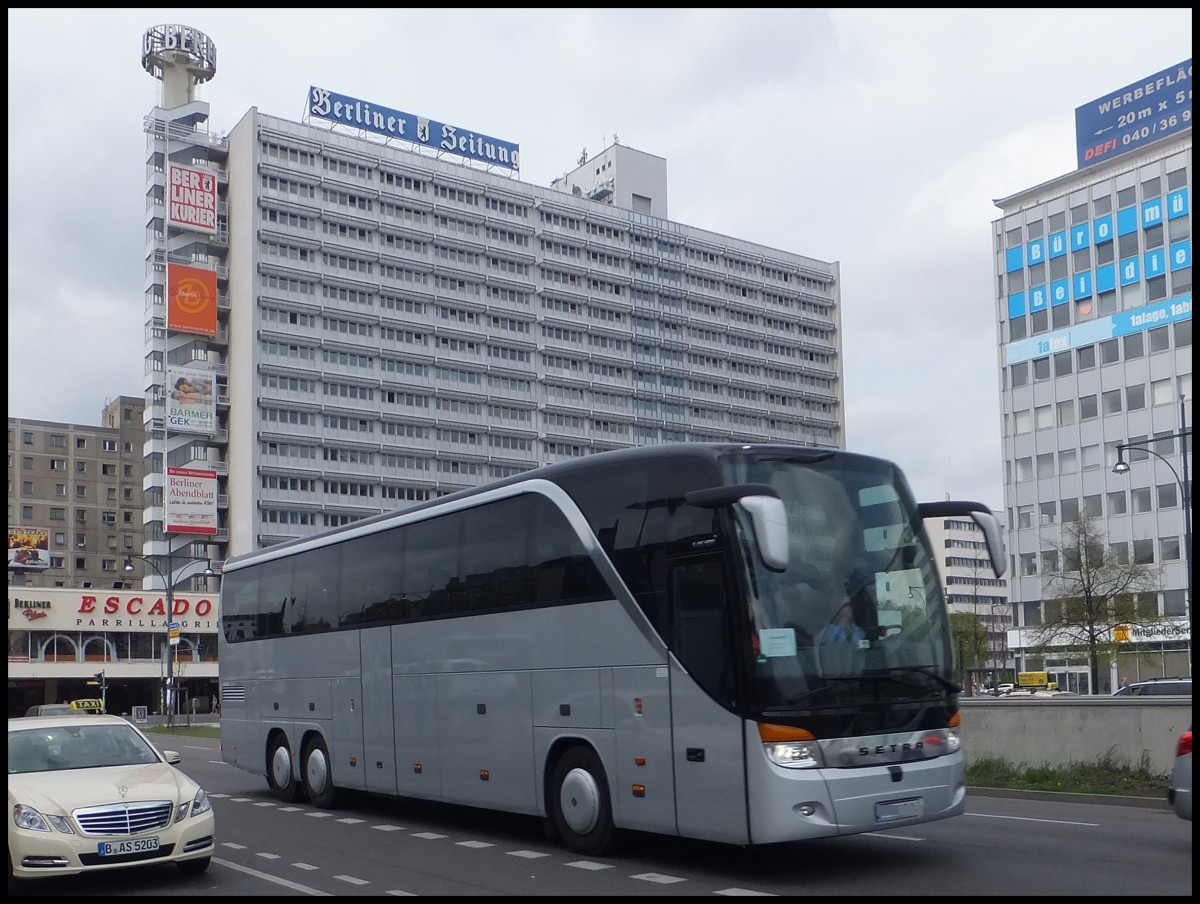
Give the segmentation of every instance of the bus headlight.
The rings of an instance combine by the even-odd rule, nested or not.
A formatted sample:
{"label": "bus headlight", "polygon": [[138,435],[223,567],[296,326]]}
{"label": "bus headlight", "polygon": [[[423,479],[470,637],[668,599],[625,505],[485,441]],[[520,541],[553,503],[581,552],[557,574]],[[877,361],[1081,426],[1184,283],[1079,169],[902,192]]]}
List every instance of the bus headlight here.
{"label": "bus headlight", "polygon": [[758,729],[767,757],[772,763],[786,768],[801,769],[819,768],[825,764],[815,737],[805,729],[768,723],[758,723]]}
{"label": "bus headlight", "polygon": [[764,744],[764,749],[769,760],[777,765],[789,768],[802,769],[820,768],[823,763],[817,743],[813,741],[806,742],[772,742]]}

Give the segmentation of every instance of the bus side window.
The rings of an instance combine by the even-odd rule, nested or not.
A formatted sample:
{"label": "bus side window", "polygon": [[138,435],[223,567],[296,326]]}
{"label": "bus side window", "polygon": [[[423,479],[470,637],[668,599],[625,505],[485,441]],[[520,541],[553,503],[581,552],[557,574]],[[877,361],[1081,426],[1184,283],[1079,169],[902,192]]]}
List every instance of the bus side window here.
{"label": "bus side window", "polygon": [[730,627],[723,583],[723,574],[718,562],[703,562],[678,566],[672,572],[672,602],[674,633],[673,649],[681,663],[699,684],[723,704],[731,704],[733,695],[733,673],[732,632]]}

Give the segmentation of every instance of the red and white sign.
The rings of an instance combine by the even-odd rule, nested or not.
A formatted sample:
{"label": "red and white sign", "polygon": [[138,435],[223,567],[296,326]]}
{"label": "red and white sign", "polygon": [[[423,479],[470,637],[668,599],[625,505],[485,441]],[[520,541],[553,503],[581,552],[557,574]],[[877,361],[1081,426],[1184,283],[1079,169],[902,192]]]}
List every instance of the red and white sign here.
{"label": "red and white sign", "polygon": [[207,171],[171,164],[168,169],[168,198],[167,209],[168,221],[171,225],[213,235],[217,230],[217,178]]}
{"label": "red and white sign", "polygon": [[181,467],[168,467],[166,477],[166,533],[203,534],[212,535],[217,533],[218,527],[217,507],[218,477],[216,471]]}

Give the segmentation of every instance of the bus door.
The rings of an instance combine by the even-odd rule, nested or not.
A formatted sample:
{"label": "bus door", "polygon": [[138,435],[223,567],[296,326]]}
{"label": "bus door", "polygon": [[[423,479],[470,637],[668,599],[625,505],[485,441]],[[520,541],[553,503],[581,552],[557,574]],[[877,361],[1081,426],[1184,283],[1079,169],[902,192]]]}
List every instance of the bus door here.
{"label": "bus door", "polygon": [[738,844],[748,842],[742,719],[735,712],[737,688],[733,631],[722,557],[717,555],[679,560],[669,571],[671,668],[671,695],[677,831],[683,835]]}
{"label": "bus door", "polygon": [[359,632],[361,669],[361,698],[358,715],[348,719],[347,729],[352,732],[356,730],[362,743],[366,790],[374,793],[393,794],[398,793],[397,776],[397,765],[392,672],[392,658],[391,629],[386,627],[364,629]]}

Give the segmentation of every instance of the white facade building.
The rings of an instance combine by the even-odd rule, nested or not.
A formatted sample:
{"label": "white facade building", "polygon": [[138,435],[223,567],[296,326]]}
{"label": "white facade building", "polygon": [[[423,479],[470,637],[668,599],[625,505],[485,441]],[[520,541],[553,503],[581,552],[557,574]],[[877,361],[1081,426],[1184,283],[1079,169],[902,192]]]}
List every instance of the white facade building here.
{"label": "white facade building", "polygon": [[[522,183],[508,172],[317,119],[297,123],[250,109],[226,137],[203,131],[209,107],[170,83],[194,78],[199,59],[156,54],[153,60],[175,105],[155,107],[148,119],[147,427],[147,554],[171,550],[217,560],[563,459],[626,446],[673,441],[783,441],[836,448],[845,446],[838,266],[667,220],[665,160],[615,144],[547,187]],[[215,271],[217,322],[209,334],[181,333],[167,325],[163,307],[172,263]],[[187,535],[165,530],[164,466],[215,474],[215,532]],[[165,411],[174,368],[197,368],[213,375],[215,420],[209,432],[179,432]],[[215,229],[175,224],[163,209],[172,163],[212,177],[218,193]]]}
{"label": "white facade building", "polygon": [[[1036,628],[1046,619],[1045,579],[1060,567],[1049,545],[1062,542],[1062,524],[1087,514],[1096,518],[1114,555],[1159,568],[1162,587],[1144,605],[1166,620],[1153,630],[1129,632],[1128,655],[1119,655],[1097,688],[1071,688],[1105,694],[1122,679],[1190,674],[1190,554],[1185,538],[1191,522],[1183,484],[1190,470],[1179,435],[1186,423],[1189,459],[1192,402],[1191,125],[1154,142],[1118,152],[1117,140],[1093,149],[1113,153],[1110,159],[1086,164],[1094,150],[1081,150],[1081,168],[995,202],[1003,213],[993,224],[1006,506],[1011,566],[1009,586],[1016,622],[1009,641],[1021,671],[1035,657],[1039,668],[1068,672],[1087,684],[1086,661],[1052,649],[1044,660],[1034,651]],[[1128,474],[1112,473],[1121,444],[1142,446],[1152,451],[1125,450]],[[1190,122],[1190,59],[1187,63],[1186,122]],[[1141,87],[1120,97],[1142,97]]]}

